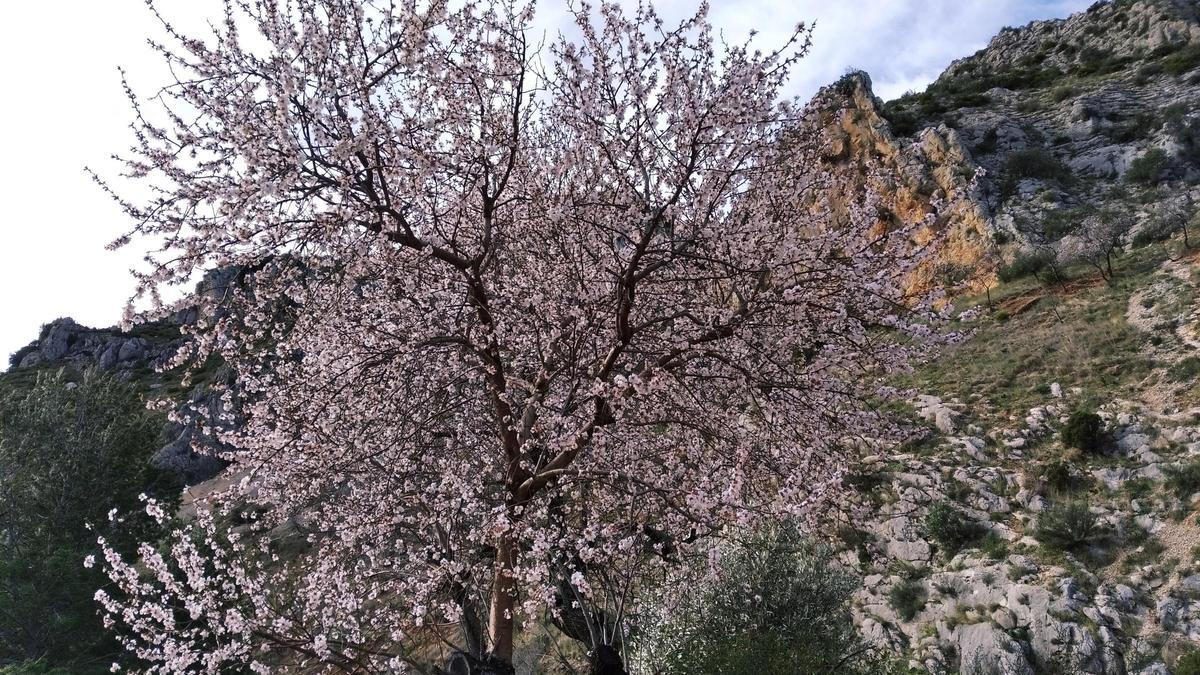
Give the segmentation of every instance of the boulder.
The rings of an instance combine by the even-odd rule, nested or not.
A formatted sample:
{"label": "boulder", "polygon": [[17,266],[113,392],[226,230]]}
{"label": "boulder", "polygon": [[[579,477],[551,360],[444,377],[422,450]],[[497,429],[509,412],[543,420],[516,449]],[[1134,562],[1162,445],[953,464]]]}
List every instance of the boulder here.
{"label": "boulder", "polygon": [[1035,671],[1028,661],[1020,644],[995,625],[988,621],[961,627],[958,632],[958,652],[960,656],[960,664],[959,671],[961,675],[1035,675]]}

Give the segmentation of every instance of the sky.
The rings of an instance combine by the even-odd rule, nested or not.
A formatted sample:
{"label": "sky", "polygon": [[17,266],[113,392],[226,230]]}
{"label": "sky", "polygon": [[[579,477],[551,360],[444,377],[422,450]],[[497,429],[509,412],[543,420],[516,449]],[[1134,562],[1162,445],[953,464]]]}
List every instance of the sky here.
{"label": "sky", "polygon": [[[117,68],[124,67],[136,92],[148,94],[167,82],[165,68],[145,42],[157,26],[143,0],[41,0],[6,3],[0,32],[0,192],[0,371],[7,365],[7,356],[36,338],[41,324],[66,315],[87,326],[109,326],[117,322],[134,285],[129,270],[140,262],[136,247],[110,252],[104,246],[126,231],[128,222],[115,204],[91,181],[84,168],[89,166],[107,177],[117,171],[109,156],[128,147],[130,113]],[[797,22],[815,24],[813,49],[794,71],[789,93],[806,98],[853,67],[868,71],[878,95],[886,100],[926,86],[953,60],[975,52],[1003,27],[1022,25],[1036,19],[1063,17],[1086,8],[1093,0],[711,0],[711,20],[733,42],[755,28],[764,47],[778,45]],[[156,0],[161,12],[185,30],[202,31],[208,17],[220,17],[215,0]],[[551,29],[564,23],[566,0],[539,0],[537,24]],[[668,21],[692,13],[696,0],[660,0],[656,6]]]}

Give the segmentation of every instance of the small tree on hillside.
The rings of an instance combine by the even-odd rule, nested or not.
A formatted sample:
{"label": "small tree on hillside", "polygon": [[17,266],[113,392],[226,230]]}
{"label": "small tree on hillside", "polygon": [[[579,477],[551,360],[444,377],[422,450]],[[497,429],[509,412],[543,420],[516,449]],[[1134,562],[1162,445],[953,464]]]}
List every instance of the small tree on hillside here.
{"label": "small tree on hillside", "polygon": [[[717,44],[703,13],[669,28],[646,6],[628,16],[614,4],[575,12],[579,41],[560,40],[549,50],[547,73],[527,37],[533,8],[506,3],[318,2],[231,4],[230,17],[205,41],[172,34],[165,53],[179,79],[160,96],[176,112],[161,119],[142,109],[129,172],[157,188],[149,202],[123,202],[140,235],[165,245],[140,286],[149,297],[214,265],[240,265],[243,279],[177,362],[219,354],[238,374],[238,396],[226,396],[244,426],[222,436],[234,474],[247,477],[228,497],[261,503],[262,518],[234,530],[216,501],[165,549],[144,548],[139,562],[110,554],[111,575],[124,592],[101,596],[129,649],[159,672],[335,668],[355,672],[404,671],[445,639],[438,625],[460,627],[458,647],[496,672],[510,672],[518,629],[558,604],[561,578],[585,596],[595,569],[640,556],[641,570],[662,566],[667,553],[700,554],[726,527],[812,512],[835,493],[848,448],[860,439],[887,440],[894,430],[864,405],[930,334],[928,303],[905,292],[905,281],[939,241],[918,249],[913,225],[880,227],[872,195],[833,201],[819,161],[821,137],[778,92],[806,45],[802,29],[778,52]],[[278,533],[299,530],[304,545],[280,555]]]}
{"label": "small tree on hillside", "polygon": [[1081,257],[1096,269],[1104,280],[1110,284],[1114,281],[1113,258],[1119,255],[1127,239],[1137,222],[1135,214],[1128,210],[1113,207],[1095,210],[1086,216],[1078,232],[1082,244]]}
{"label": "small tree on hillside", "polygon": [[1167,236],[1170,236],[1181,231],[1185,249],[1191,249],[1188,228],[1197,215],[1193,200],[1189,195],[1180,200],[1165,198],[1158,202],[1158,206],[1154,214],[1156,232],[1160,232]]}

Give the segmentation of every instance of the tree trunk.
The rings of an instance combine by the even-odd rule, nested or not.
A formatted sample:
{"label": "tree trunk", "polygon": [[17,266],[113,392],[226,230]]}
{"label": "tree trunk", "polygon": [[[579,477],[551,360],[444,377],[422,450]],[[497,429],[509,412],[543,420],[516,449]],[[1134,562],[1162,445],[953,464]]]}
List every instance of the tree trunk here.
{"label": "tree trunk", "polygon": [[489,616],[490,654],[493,658],[508,664],[512,664],[514,645],[514,626],[515,584],[512,573],[516,555],[516,546],[510,535],[505,533],[498,542]]}
{"label": "tree trunk", "polygon": [[627,675],[620,653],[613,647],[609,645],[599,645],[592,650],[589,660],[589,675]]}

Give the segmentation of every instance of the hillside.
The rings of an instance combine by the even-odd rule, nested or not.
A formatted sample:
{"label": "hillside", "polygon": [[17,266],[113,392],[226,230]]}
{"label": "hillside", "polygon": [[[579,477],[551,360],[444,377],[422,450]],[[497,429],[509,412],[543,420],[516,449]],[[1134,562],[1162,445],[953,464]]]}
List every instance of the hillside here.
{"label": "hillside", "polygon": [[[886,148],[952,147],[956,172],[977,177],[969,211],[978,216],[951,223],[972,246],[952,248],[944,266],[972,267],[989,292],[958,299],[972,334],[905,380],[914,391],[912,414],[927,430],[895,454],[872,457],[852,478],[870,518],[845,523],[839,533],[866,583],[857,600],[856,619],[867,636],[909,653],[913,664],[934,673],[1167,673],[1200,636],[1200,411],[1198,394],[1196,256],[1183,240],[1189,217],[1193,228],[1200,164],[1200,6],[1193,2],[1103,2],[1076,16],[1003,31],[981,52],[956,62],[926,91],[885,104],[859,93],[859,119],[883,118],[867,125]],[[1124,227],[1112,244],[1112,270],[1095,250],[1096,230],[1117,219]]]}

